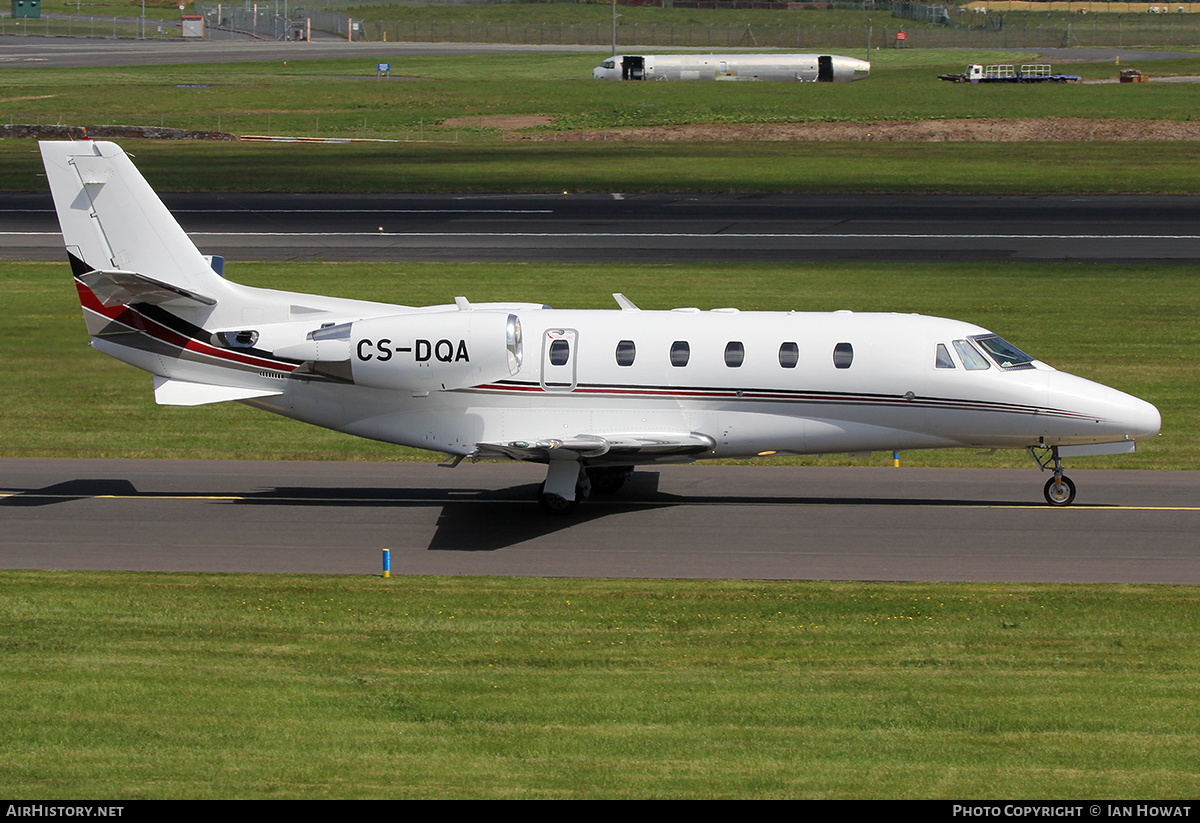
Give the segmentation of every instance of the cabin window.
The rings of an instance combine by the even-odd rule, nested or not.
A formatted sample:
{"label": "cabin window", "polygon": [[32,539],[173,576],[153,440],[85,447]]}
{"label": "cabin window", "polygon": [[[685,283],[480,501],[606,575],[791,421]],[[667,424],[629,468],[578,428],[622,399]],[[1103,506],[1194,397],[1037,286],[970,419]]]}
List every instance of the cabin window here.
{"label": "cabin window", "polygon": [[954,363],[945,344],[937,343],[936,360],[936,368],[941,369],[952,369],[956,368]]}
{"label": "cabin window", "polygon": [[570,344],[568,340],[564,339],[556,339],[551,342],[548,355],[549,362],[554,366],[563,366],[567,364],[570,356]]}
{"label": "cabin window", "polygon": [[954,340],[953,345],[959,356],[964,366],[968,370],[984,370],[990,368],[988,361],[966,340]]}
{"label": "cabin window", "polygon": [[724,356],[727,367],[734,368],[740,367],[743,364],[745,355],[743,343],[734,341],[728,343],[725,349]]}
{"label": "cabin window", "polygon": [[633,365],[636,354],[636,348],[634,342],[630,340],[623,340],[618,342],[616,350],[616,359],[617,365],[627,367]]}
{"label": "cabin window", "polygon": [[851,344],[847,342],[836,343],[833,354],[833,361],[836,368],[841,369],[849,369],[853,360],[853,348]]}
{"label": "cabin window", "polygon": [[671,345],[670,355],[671,365],[677,367],[684,367],[688,364],[690,357],[690,347],[687,341],[676,341]]}
{"label": "cabin window", "polygon": [[1033,358],[1020,350],[997,335],[984,335],[970,338],[979,346],[1003,369],[1025,369],[1034,368],[1032,363]]}
{"label": "cabin window", "polygon": [[784,342],[780,347],[778,356],[780,365],[783,368],[790,369],[795,368],[798,362],[798,345],[794,342]]}

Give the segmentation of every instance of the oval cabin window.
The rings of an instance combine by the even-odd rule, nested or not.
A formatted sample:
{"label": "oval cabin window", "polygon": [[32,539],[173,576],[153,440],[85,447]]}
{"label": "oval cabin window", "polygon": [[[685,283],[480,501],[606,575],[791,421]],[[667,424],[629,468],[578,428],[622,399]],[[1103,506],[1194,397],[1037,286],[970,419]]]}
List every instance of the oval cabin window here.
{"label": "oval cabin window", "polygon": [[798,361],[798,345],[794,342],[785,342],[780,346],[779,353],[779,362],[781,367],[789,369],[796,368]]}
{"label": "oval cabin window", "polygon": [[727,367],[735,368],[739,367],[743,364],[745,355],[743,343],[735,341],[727,344],[724,355]]}
{"label": "oval cabin window", "polygon": [[618,342],[615,355],[617,364],[619,366],[627,367],[633,365],[636,354],[636,348],[634,342],[630,340],[623,340]]}
{"label": "oval cabin window", "polygon": [[833,355],[834,366],[839,369],[849,369],[853,360],[853,349],[851,344],[846,341],[836,344]]}
{"label": "oval cabin window", "polygon": [[552,365],[557,366],[562,366],[567,364],[570,356],[570,342],[564,339],[552,340],[549,350],[549,360]]}
{"label": "oval cabin window", "polygon": [[690,345],[685,341],[677,341],[672,344],[670,354],[670,358],[672,366],[679,367],[683,367],[687,365],[690,358]]}

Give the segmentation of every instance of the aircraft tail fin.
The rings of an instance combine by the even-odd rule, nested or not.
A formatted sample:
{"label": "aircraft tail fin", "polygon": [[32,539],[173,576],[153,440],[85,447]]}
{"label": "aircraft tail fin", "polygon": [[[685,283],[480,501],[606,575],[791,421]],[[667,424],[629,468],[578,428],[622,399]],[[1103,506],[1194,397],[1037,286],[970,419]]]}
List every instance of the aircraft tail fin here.
{"label": "aircraft tail fin", "polygon": [[64,239],[75,276],[91,275],[113,294],[128,290],[145,295],[189,295],[215,301],[212,295],[222,281],[121,148],[112,142],[95,141],[45,142],[39,144]]}
{"label": "aircraft tail fin", "polygon": [[[189,405],[281,395],[284,381],[301,363],[280,358],[259,344],[259,324],[285,321],[308,304],[292,305],[299,296],[239,286],[226,281],[213,264],[217,259],[203,256],[120,147],[108,142],[40,142],[40,148],[92,346],[96,350],[154,374],[157,401],[162,404]],[[290,343],[315,325],[309,310],[307,322],[278,338]]]}

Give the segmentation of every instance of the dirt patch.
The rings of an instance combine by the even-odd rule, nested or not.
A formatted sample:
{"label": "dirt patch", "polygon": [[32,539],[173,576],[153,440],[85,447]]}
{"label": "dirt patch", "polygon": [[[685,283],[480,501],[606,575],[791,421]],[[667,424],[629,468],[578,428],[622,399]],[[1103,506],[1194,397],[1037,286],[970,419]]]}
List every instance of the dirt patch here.
{"label": "dirt patch", "polygon": [[854,123],[745,124],[737,125],[690,125],[646,128],[593,130],[566,132],[508,134],[508,140],[547,141],[760,141],[833,142],[1031,142],[1048,141],[1071,142],[1102,141],[1180,141],[1200,139],[1200,121],[1095,120],[1082,118],[1048,118],[1021,120],[945,120]]}
{"label": "dirt patch", "polygon": [[473,116],[449,118],[443,122],[443,126],[457,128],[492,128],[505,131],[551,125],[555,122],[552,117],[541,115],[509,116],[502,115],[491,116]]}
{"label": "dirt patch", "polygon": [[76,126],[15,124],[17,125],[0,125],[0,138],[35,139],[66,139],[77,140],[87,138],[113,139],[118,138],[136,138],[166,140],[219,140],[232,141],[240,139],[235,135],[222,132],[206,132],[158,127],[145,127],[110,125]]}

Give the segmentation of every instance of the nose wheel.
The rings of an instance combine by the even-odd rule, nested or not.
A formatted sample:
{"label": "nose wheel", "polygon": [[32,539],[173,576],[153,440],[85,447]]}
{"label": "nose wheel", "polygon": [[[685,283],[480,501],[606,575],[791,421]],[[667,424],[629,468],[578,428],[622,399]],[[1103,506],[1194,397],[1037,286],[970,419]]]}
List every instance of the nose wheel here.
{"label": "nose wheel", "polygon": [[1075,484],[1067,477],[1063,475],[1050,478],[1044,486],[1044,498],[1050,506],[1069,506],[1073,501],[1076,494]]}
{"label": "nose wheel", "polygon": [[1074,482],[1064,475],[1058,446],[1051,446],[1048,450],[1043,449],[1041,455],[1031,447],[1026,450],[1043,471],[1053,465],[1053,475],[1044,486],[1044,496],[1047,503],[1052,506],[1061,507],[1069,506],[1074,500],[1076,495],[1076,488]]}

